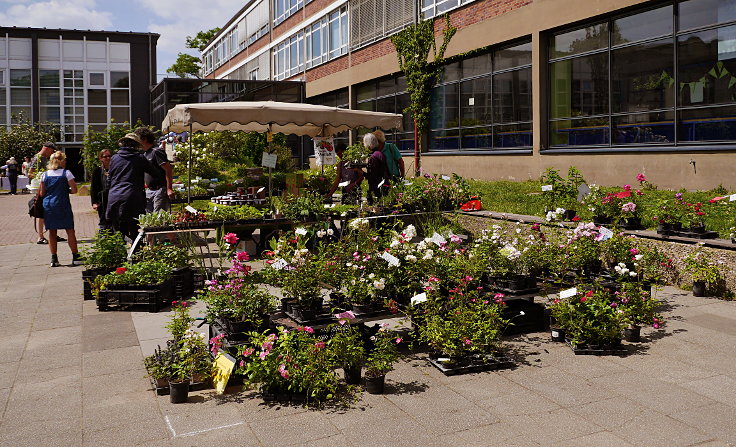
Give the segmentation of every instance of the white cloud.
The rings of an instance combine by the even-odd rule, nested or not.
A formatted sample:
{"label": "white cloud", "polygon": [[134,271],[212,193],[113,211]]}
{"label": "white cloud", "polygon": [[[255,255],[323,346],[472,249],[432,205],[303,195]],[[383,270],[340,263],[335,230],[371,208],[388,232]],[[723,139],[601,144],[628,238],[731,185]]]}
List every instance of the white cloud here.
{"label": "white cloud", "polygon": [[67,0],[63,1],[55,0],[44,1],[27,4],[20,4],[28,2],[13,0],[4,0],[4,3],[15,3],[4,11],[0,13],[0,22],[7,26],[77,29],[110,30],[112,26],[111,13],[98,11],[94,0]]}

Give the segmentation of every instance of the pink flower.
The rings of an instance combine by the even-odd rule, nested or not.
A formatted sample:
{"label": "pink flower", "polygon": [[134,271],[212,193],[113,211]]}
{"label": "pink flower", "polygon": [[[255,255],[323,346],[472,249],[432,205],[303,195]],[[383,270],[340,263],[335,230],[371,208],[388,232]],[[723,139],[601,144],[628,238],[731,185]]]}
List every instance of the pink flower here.
{"label": "pink flower", "polygon": [[288,379],[289,378],[289,374],[284,364],[281,364],[278,369],[280,374],[284,379]]}
{"label": "pink flower", "polygon": [[615,302],[611,302],[610,307],[615,308],[617,307],[617,303]]}
{"label": "pink flower", "polygon": [[261,351],[259,355],[259,358],[262,360],[266,359],[265,358],[268,354],[269,353],[265,351]]}
{"label": "pink flower", "polygon": [[450,238],[451,242],[455,243],[459,243],[461,242],[461,238],[455,235],[452,235]]}
{"label": "pink flower", "polygon": [[247,252],[243,251],[242,252],[238,252],[236,255],[236,259],[240,262],[246,262],[250,260],[249,255]]}
{"label": "pink flower", "polygon": [[314,329],[312,327],[308,326],[304,326],[303,329],[306,332],[310,334],[312,334],[314,333]]}
{"label": "pink flower", "polygon": [[254,348],[248,347],[250,348],[246,348],[243,352],[243,356],[247,356],[245,357],[252,355],[254,352],[255,351]]}
{"label": "pink flower", "polygon": [[235,233],[228,233],[223,236],[223,240],[227,243],[231,245],[237,244],[237,243],[239,239]]}
{"label": "pink flower", "polygon": [[325,343],[323,341],[319,341],[314,344],[315,348],[319,350],[320,349],[324,349],[325,347]]}
{"label": "pink flower", "polygon": [[638,173],[636,177],[637,181],[641,183],[642,182],[646,182],[647,180],[644,174],[642,173]]}
{"label": "pink flower", "polygon": [[464,341],[464,344],[467,345],[471,345],[472,343],[473,342],[469,339],[467,337]]}
{"label": "pink flower", "polygon": [[339,324],[343,325],[351,320],[355,320],[355,314],[351,311],[347,311],[337,314],[333,316],[338,319]]}
{"label": "pink flower", "polygon": [[397,337],[395,341],[397,343],[395,344],[399,344],[404,340],[401,337]]}
{"label": "pink flower", "polygon": [[622,206],[622,210],[623,212],[632,213],[636,210],[636,204],[632,202],[627,202]]}
{"label": "pink flower", "polygon": [[627,184],[623,186],[624,190],[627,191],[631,191],[631,189],[632,189],[630,185]]}
{"label": "pink flower", "polygon": [[634,248],[630,249],[630,251],[631,255],[635,256],[639,254],[639,253],[638,249]]}

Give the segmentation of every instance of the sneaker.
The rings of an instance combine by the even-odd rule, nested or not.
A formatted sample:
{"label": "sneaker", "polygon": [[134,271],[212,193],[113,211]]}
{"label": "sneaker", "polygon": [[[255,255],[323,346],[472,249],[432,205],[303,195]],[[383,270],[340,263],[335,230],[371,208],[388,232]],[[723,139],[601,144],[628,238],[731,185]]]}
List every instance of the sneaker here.
{"label": "sneaker", "polygon": [[59,236],[57,236],[57,242],[62,242],[67,241],[67,239]]}
{"label": "sneaker", "polygon": [[82,256],[78,253],[73,253],[73,256],[72,265],[76,266],[85,264],[84,263],[84,262],[81,257]]}
{"label": "sneaker", "polygon": [[53,267],[59,267],[60,265],[59,261],[58,263],[58,259],[57,255],[52,255],[51,257],[51,261],[50,266]]}
{"label": "sneaker", "polygon": [[37,242],[37,244],[41,245],[45,244],[49,244],[48,243],[47,239],[43,238],[40,238]]}

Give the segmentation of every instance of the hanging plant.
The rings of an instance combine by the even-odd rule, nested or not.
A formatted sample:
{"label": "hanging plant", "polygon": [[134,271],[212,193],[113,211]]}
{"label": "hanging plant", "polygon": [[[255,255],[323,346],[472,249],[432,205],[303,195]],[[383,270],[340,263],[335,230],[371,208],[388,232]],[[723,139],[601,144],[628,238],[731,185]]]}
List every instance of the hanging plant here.
{"label": "hanging plant", "polygon": [[[430,92],[437,76],[442,68],[445,52],[451,39],[457,31],[456,27],[452,25],[449,16],[444,14],[445,27],[442,32],[443,40],[438,49],[435,39],[433,19],[423,20],[418,23],[408,27],[390,38],[397,51],[399,66],[407,81],[407,90],[410,96],[410,104],[403,112],[411,114],[414,119],[417,130],[420,135],[427,131],[429,125],[430,103]],[[417,162],[416,170],[418,174],[419,167]]]}

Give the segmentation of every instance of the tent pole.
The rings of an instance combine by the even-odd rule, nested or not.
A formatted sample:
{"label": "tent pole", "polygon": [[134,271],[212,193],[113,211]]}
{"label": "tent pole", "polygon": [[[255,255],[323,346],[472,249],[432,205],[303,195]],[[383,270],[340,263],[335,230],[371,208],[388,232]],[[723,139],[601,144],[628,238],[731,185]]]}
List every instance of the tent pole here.
{"label": "tent pole", "polygon": [[188,163],[187,186],[187,204],[190,205],[191,203],[191,172],[193,160],[192,159],[192,125],[190,122],[189,128],[190,132],[189,133],[189,152]]}
{"label": "tent pole", "polygon": [[[268,146],[268,153],[271,154],[272,152],[272,143],[273,137],[271,129],[271,125],[269,122],[267,134]],[[269,166],[268,170],[269,178],[268,186],[269,196],[269,203],[272,196],[272,168]]]}

